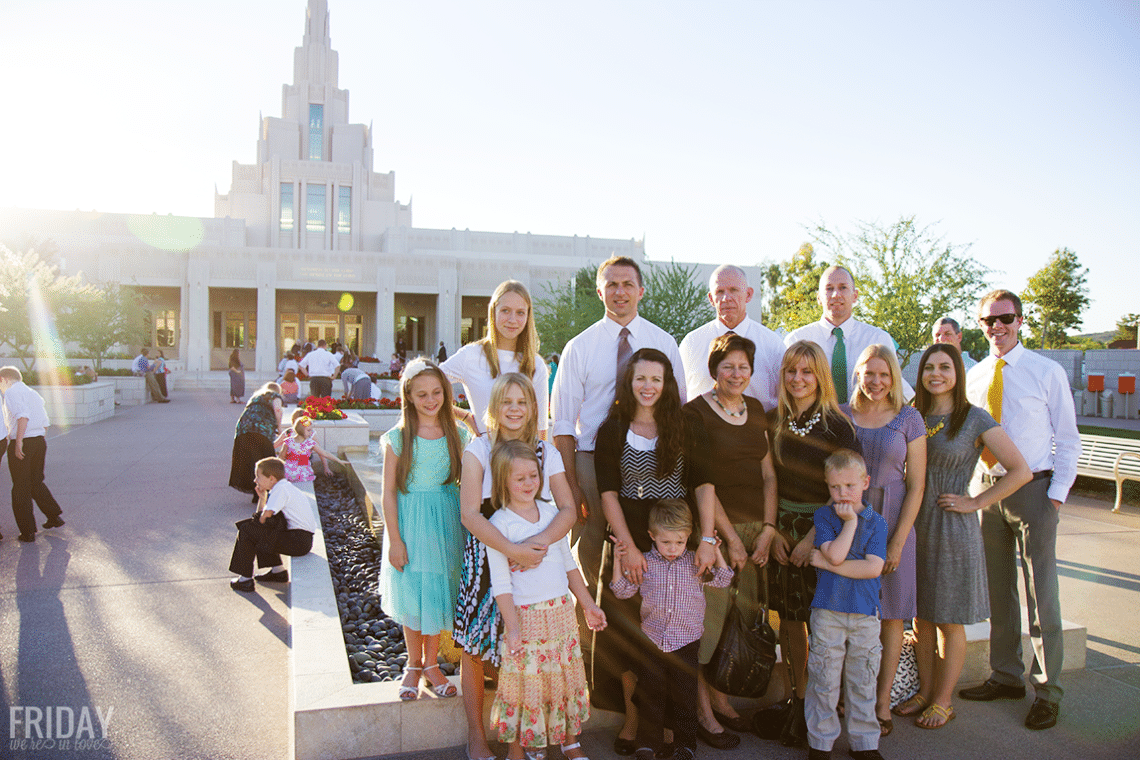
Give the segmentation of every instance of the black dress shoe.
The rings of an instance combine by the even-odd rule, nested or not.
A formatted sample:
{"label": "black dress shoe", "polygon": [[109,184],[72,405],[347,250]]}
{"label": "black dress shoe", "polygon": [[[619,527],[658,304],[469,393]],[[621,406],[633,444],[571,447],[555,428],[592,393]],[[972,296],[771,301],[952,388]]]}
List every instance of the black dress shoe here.
{"label": "black dress shoe", "polygon": [[697,730],[697,737],[706,744],[714,748],[724,750],[733,749],[740,745],[740,737],[737,735],[726,730],[720,733],[714,733],[709,731],[698,723]]}
{"label": "black dress shoe", "polygon": [[885,760],[878,749],[872,749],[859,751],[850,749],[849,754],[854,760]]}
{"label": "black dress shoe", "polygon": [[669,760],[675,757],[676,750],[676,746],[675,742],[667,742],[663,744],[661,749],[655,753],[654,757],[658,760]]}
{"label": "black dress shoe", "polygon": [[65,525],[65,521],[61,517],[57,515],[57,516],[50,518],[45,522],[43,524],[43,528],[48,529],[59,527]]}
{"label": "black dress shoe", "polygon": [[746,733],[751,731],[752,722],[742,716],[732,717],[726,716],[714,711],[713,714],[715,719],[724,727],[732,731],[740,733]]}
{"label": "black dress shoe", "polygon": [[961,698],[972,701],[991,701],[1002,699],[1021,700],[1027,695],[1024,685],[1016,686],[1005,685],[988,678],[982,685],[966,689],[962,689],[958,693]]}
{"label": "black dress shoe", "polygon": [[1046,702],[1038,697],[1033,704],[1029,712],[1025,721],[1025,726],[1030,729],[1035,730],[1041,730],[1050,728],[1056,725],[1059,715],[1059,704]]}
{"label": "black dress shoe", "polygon": [[809,747],[808,760],[831,760],[831,752],[829,751],[821,750]]}
{"label": "black dress shoe", "polygon": [[633,755],[638,748],[636,741],[619,737],[615,737],[613,744],[614,753],[620,756],[628,756]]}
{"label": "black dress shoe", "polygon": [[267,583],[265,582],[276,583],[283,583],[288,582],[289,578],[288,571],[283,570],[278,572],[269,572],[255,576],[256,582]]}
{"label": "black dress shoe", "polygon": [[29,543],[36,541],[36,533],[29,534],[25,534],[21,533],[18,537],[18,540],[22,542]]}
{"label": "black dress shoe", "polygon": [[255,584],[253,578],[242,580],[236,578],[230,581],[231,588],[236,591],[247,592],[255,592]]}

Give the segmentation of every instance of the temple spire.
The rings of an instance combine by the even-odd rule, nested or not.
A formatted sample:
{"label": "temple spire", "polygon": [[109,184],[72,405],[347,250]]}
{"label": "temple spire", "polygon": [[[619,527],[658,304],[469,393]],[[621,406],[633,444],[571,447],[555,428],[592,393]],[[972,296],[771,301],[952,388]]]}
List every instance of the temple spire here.
{"label": "temple spire", "polygon": [[337,86],[338,72],[338,56],[331,46],[331,39],[329,31],[329,14],[327,0],[309,0],[306,12],[305,32],[301,46],[295,49],[294,68],[294,86]]}
{"label": "temple spire", "polygon": [[327,0],[309,0],[306,15],[306,28],[304,44],[309,45],[316,43],[326,48],[331,48],[331,41],[329,33],[329,18]]}

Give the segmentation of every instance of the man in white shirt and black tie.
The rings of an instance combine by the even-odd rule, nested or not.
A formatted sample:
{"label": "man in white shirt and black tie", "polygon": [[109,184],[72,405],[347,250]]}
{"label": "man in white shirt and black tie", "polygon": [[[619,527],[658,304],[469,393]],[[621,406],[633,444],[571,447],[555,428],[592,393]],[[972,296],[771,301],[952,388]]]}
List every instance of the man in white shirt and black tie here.
{"label": "man in white shirt and black tie", "polygon": [[709,349],[714,340],[729,331],[750,339],[756,346],[753,375],[745,393],[761,402],[765,411],[770,411],[776,404],[781,362],[785,349],[782,339],[773,331],[748,317],[746,307],[753,295],[753,289],[749,286],[745,272],[737,266],[721,265],[710,276],[708,298],[716,310],[716,319],[692,331],[682,340],[680,347],[688,398],[695,398],[713,387],[714,381],[708,370]]}
{"label": "man in white shirt and black tie", "polygon": [[[1056,724],[1063,690],[1058,683],[1063,664],[1063,644],[1056,557],[1056,540],[1059,510],[1075,480],[1081,446],[1069,381],[1061,365],[1027,349],[1018,341],[1023,309],[1019,297],[1006,289],[985,294],[979,306],[979,321],[990,345],[990,355],[975,366],[967,375],[967,395],[972,404],[986,408],[1005,430],[1034,472],[1033,479],[1011,496],[982,510],[981,519],[991,610],[990,660],[992,675],[983,685],[959,691],[960,697],[971,700],[1022,699],[1025,695],[1017,566],[1021,564],[1024,575],[1034,656],[1029,676],[1037,695],[1024,724],[1031,729],[1047,729]],[[984,467],[983,484],[1001,476],[1005,471],[984,451],[980,465]]]}
{"label": "man in white shirt and black tie", "polygon": [[[860,355],[869,346],[879,344],[894,348],[898,345],[886,331],[853,318],[852,314],[859,294],[850,271],[841,266],[830,266],[821,274],[817,295],[822,311],[820,320],[794,330],[785,337],[785,346],[790,346],[800,340],[814,342],[822,348],[830,363],[833,379],[840,403],[846,403],[850,398],[855,386],[854,370]],[[904,398],[911,399],[915,393],[906,380],[902,380]]]}
{"label": "man in white shirt and black tie", "polygon": [[[596,282],[598,295],[605,305],[605,316],[571,340],[562,353],[552,395],[554,444],[562,455],[567,477],[575,498],[583,512],[584,522],[577,531],[576,553],[591,595],[596,591],[606,533],[606,524],[597,487],[593,456],[597,431],[609,413],[615,397],[616,380],[632,353],[643,347],[657,348],[668,357],[678,375],[682,365],[676,342],[668,333],[638,315],[638,305],[645,292],[638,263],[627,257],[612,257],[599,266]],[[687,399],[683,385],[679,390],[682,403]]]}

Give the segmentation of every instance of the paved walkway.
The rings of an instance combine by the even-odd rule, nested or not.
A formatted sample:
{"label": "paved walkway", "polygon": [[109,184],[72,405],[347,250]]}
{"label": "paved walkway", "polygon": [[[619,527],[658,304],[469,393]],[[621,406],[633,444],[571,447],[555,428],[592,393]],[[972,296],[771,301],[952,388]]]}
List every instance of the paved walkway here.
{"label": "paved walkway", "polygon": [[[65,432],[49,431],[48,482],[63,507],[67,526],[41,534],[34,545],[19,544],[6,506],[0,511],[0,718],[0,757],[146,760],[191,759],[287,760],[287,591],[272,588],[247,597],[228,590],[226,569],[234,535],[233,522],[249,514],[248,499],[226,487],[233,426],[241,408],[228,404],[224,391],[175,391],[172,404],[120,409],[113,419]],[[886,758],[1133,758],[1140,735],[1140,530],[1140,507],[1126,506],[1122,515],[1111,515],[1107,503],[1077,497],[1064,509],[1059,546],[1064,617],[1087,624],[1089,631],[1088,669],[1065,679],[1066,694],[1060,726],[1044,733],[1029,732],[1020,725],[1029,703],[958,704],[959,718],[938,733],[899,724],[882,746]],[[11,734],[24,735],[22,719],[36,715],[29,707],[82,719],[85,707],[98,741],[95,749],[11,747]],[[702,748],[701,758],[802,758],[806,754],[750,738],[734,753]],[[593,760],[611,757],[608,735],[595,731],[584,738]],[[409,759],[462,758],[461,750],[406,755]],[[111,714],[103,741],[96,709]],[[0,494],[7,490],[8,475],[0,473]]]}

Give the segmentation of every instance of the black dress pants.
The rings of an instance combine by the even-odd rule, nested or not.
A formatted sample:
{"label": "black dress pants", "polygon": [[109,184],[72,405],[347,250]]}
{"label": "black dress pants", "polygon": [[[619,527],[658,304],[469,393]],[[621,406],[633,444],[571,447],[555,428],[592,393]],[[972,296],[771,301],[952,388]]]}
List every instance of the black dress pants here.
{"label": "black dress pants", "polygon": [[34,501],[42,513],[50,519],[62,515],[60,507],[44,482],[44,471],[46,455],[46,441],[43,436],[25,437],[22,442],[23,460],[15,456],[16,441],[11,439],[8,443],[8,463],[12,484],[11,492],[13,513],[20,533],[26,536],[33,536],[37,531],[32,505]]}
{"label": "black dress pants", "polygon": [[655,646],[640,659],[635,668],[638,676],[636,699],[638,710],[637,745],[660,751],[663,744],[663,728],[672,729],[676,746],[695,750],[697,734],[697,675],[700,639],[666,654]]}
{"label": "black dress pants", "polygon": [[270,568],[281,564],[281,555],[303,556],[311,550],[313,539],[313,533],[299,529],[277,530],[264,525],[254,518],[238,523],[238,535],[229,566],[230,572],[246,577],[252,577],[255,558],[260,568]]}

